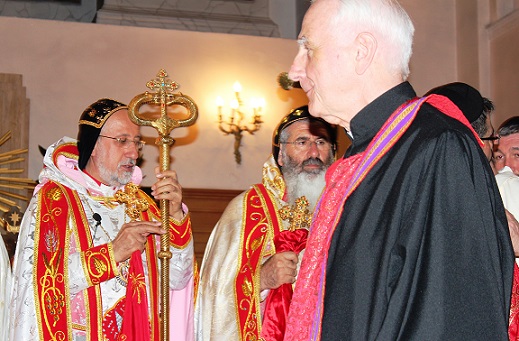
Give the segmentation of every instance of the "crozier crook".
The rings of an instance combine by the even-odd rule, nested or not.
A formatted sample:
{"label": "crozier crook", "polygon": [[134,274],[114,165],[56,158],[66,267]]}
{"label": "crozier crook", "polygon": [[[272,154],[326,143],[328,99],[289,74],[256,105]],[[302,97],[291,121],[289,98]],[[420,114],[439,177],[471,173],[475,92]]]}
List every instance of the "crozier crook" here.
{"label": "crozier crook", "polygon": [[[198,109],[194,101],[188,96],[181,93],[175,94],[171,92],[178,89],[179,85],[175,82],[167,79],[168,75],[164,69],[161,69],[154,80],[148,81],[146,85],[149,89],[157,92],[148,92],[135,96],[130,102],[128,106],[129,117],[131,121],[140,126],[152,126],[158,131],[159,135],[156,142],[160,149],[161,171],[165,171],[169,169],[170,159],[170,148],[174,141],[170,134],[173,129],[180,127],[186,127],[194,124],[198,116]],[[161,292],[160,307],[161,340],[165,341],[169,340],[169,261],[173,255],[169,249],[170,244],[169,223],[169,200],[165,199],[160,199],[160,205],[162,228],[168,232],[160,236],[160,249],[158,256],[161,266],[160,284]],[[140,107],[144,105],[160,105],[161,116],[155,120],[151,119],[143,118],[139,111]],[[189,115],[186,119],[180,120],[173,119],[167,115],[167,107],[172,105],[179,105],[185,107],[188,111]]]}

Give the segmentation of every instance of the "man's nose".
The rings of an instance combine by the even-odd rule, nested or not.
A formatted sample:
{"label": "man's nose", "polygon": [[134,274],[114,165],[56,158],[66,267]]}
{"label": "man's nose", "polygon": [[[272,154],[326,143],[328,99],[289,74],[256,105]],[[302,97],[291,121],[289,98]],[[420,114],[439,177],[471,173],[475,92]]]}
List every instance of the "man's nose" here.
{"label": "man's nose", "polygon": [[126,156],[133,159],[137,159],[139,155],[139,151],[137,143],[131,143],[129,147],[126,149],[125,150],[125,156]]}
{"label": "man's nose", "polygon": [[310,141],[309,144],[309,148],[307,152],[307,153],[313,157],[315,157],[319,156],[319,149],[317,143],[317,141]]}
{"label": "man's nose", "polygon": [[303,58],[299,52],[294,59],[288,74],[289,78],[294,81],[300,81],[303,77],[305,73],[304,70],[303,62]]}

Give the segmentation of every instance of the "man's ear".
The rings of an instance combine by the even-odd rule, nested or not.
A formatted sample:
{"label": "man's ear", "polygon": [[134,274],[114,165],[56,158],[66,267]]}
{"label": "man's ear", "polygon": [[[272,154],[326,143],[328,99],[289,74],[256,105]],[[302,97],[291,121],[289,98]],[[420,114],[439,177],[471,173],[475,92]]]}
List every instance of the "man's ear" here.
{"label": "man's ear", "polygon": [[357,48],[357,53],[355,59],[355,69],[356,73],[360,75],[365,73],[366,71],[372,63],[374,57],[378,46],[376,38],[370,33],[362,32],[355,37],[355,44]]}
{"label": "man's ear", "polygon": [[279,166],[283,166],[282,155],[283,152],[281,147],[280,146],[280,150],[278,154],[277,161],[279,165]]}

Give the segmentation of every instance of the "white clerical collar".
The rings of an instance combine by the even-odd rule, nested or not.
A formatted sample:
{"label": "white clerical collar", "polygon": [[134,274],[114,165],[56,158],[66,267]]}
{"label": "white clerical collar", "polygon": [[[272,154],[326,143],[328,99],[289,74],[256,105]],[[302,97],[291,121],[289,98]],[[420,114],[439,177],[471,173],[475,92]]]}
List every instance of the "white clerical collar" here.
{"label": "white clerical collar", "polygon": [[497,173],[503,173],[508,172],[513,173],[512,169],[510,167],[506,166]]}

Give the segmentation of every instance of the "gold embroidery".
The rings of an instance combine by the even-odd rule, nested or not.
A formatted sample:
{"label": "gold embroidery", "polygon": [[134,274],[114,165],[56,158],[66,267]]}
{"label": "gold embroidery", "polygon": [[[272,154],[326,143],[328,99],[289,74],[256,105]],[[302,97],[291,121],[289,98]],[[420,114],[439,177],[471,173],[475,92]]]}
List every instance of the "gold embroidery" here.
{"label": "gold embroidery", "polygon": [[245,279],[242,285],[242,290],[245,296],[250,297],[252,296],[253,290],[251,282],[247,279]]}
{"label": "gold embroidery", "polygon": [[57,201],[61,199],[62,195],[62,193],[60,189],[58,188],[51,188],[46,194],[46,195],[49,200]]}
{"label": "gold embroidery", "polygon": [[[245,334],[246,335],[244,340],[251,341],[257,341],[258,339],[256,335],[252,332],[251,333],[250,331]],[[252,323],[248,326],[250,329],[254,328],[255,330],[255,322],[253,325]]]}
{"label": "gold embroidery", "polygon": [[118,203],[116,201],[114,204],[115,199],[114,197],[96,196],[91,195],[90,198],[91,198],[95,201],[109,208],[109,209],[113,209],[118,206]]}
{"label": "gold embroidery", "polygon": [[264,166],[263,170],[262,181],[266,187],[272,189],[278,193],[282,196],[285,191],[286,186],[282,175],[278,167],[271,165],[267,165],[269,166]]}
{"label": "gold embroidery", "polygon": [[[261,266],[261,261],[266,254],[265,249],[267,241],[273,238],[274,229],[278,230],[276,216],[277,216],[275,206],[270,210],[266,198],[259,188],[255,188],[245,194],[243,205],[246,218],[242,222],[242,230],[240,239],[243,249],[239,254],[235,293],[235,298],[238,303],[238,309],[236,310],[237,318],[240,324],[240,340],[258,340],[257,336],[261,323],[261,316],[257,313],[260,309],[259,295],[260,285],[259,273]],[[267,214],[268,210],[272,214]]]}
{"label": "gold embroidery", "polygon": [[290,231],[294,231],[298,229],[309,228],[311,223],[312,216],[308,209],[309,203],[305,196],[301,196],[301,197],[295,200],[295,204],[291,207],[288,205],[282,207],[279,211],[280,217],[284,220],[288,220],[290,224],[289,229]]}
{"label": "gold embroidery", "polygon": [[89,250],[85,252],[85,259],[87,263],[94,265],[88,267],[88,271],[91,278],[92,284],[99,284],[102,278],[110,268],[109,265],[111,265],[107,249],[103,247],[97,251],[93,251]]}
{"label": "gold embroidery", "polygon": [[148,210],[149,206],[148,202],[145,199],[137,198],[138,186],[132,183],[128,183],[125,187],[124,191],[120,190],[115,193],[115,200],[122,203],[126,203],[126,212],[132,221],[137,219],[140,216],[141,212]]}
{"label": "gold embroidery", "polygon": [[52,321],[48,321],[48,314],[44,315],[46,325],[47,325],[48,330],[51,323],[54,327],[59,320],[59,315],[61,315],[65,306],[64,294],[58,289],[57,283],[63,282],[64,280],[63,274],[58,271],[59,264],[60,264],[63,252],[62,248],[57,248],[57,251],[51,252],[51,258],[49,259],[45,253],[42,253],[45,267],[45,274],[40,278],[41,294],[42,299],[45,309],[52,318]]}
{"label": "gold embroidery", "polygon": [[132,281],[133,285],[133,297],[137,296],[137,303],[140,304],[141,302],[141,295],[145,295],[145,281],[144,276],[143,274],[139,274],[131,273],[128,280]]}
{"label": "gold embroidery", "polygon": [[255,250],[262,245],[264,237],[262,236],[257,238],[251,243],[251,247],[252,251],[256,251]]}
{"label": "gold embroidery", "polygon": [[47,312],[43,317],[47,330],[51,329],[50,325],[55,326],[59,320],[65,306],[64,294],[60,291],[58,283],[64,282],[64,276],[59,270],[63,253],[63,249],[60,245],[59,232],[56,227],[58,225],[55,219],[63,213],[61,207],[52,207],[53,203],[61,199],[63,194],[59,188],[53,188],[46,193],[47,200],[42,201],[48,212],[42,215],[41,221],[46,223],[51,222],[49,228],[43,235],[45,248],[47,252],[41,252],[41,256],[45,267],[45,271],[43,275],[39,280],[41,288],[40,293],[43,311]]}
{"label": "gold embroidery", "polygon": [[99,259],[94,257],[93,259],[94,265],[95,268],[98,273],[102,273],[106,272],[108,268],[105,263],[104,263],[100,260]]}

